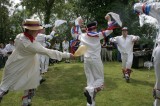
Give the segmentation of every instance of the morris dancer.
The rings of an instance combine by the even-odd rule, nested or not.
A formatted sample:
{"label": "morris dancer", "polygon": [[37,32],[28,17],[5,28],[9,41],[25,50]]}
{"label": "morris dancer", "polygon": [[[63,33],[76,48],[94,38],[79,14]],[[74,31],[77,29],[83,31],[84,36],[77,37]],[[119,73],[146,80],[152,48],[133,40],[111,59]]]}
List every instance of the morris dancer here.
{"label": "morris dancer", "polygon": [[159,32],[158,36],[157,34],[155,45],[157,45],[157,47],[155,47],[153,51],[154,63],[154,67],[155,71],[156,81],[153,91],[153,97],[155,98],[154,105],[155,106],[160,106],[160,14],[159,16],[160,12],[160,2],[150,2],[146,3],[136,3],[134,6],[135,11],[138,13],[143,13],[147,15],[151,16],[156,19],[158,20]]}
{"label": "morris dancer", "polygon": [[75,20],[75,24],[71,29],[71,34],[73,38],[74,39],[70,42],[71,44],[70,43],[71,47],[71,53],[75,54],[73,53],[75,52],[77,47],[75,46],[79,46],[79,42],[76,37],[78,37],[76,36],[82,34],[82,30],[81,29],[83,22],[83,20],[81,16],[79,17]]}
{"label": "morris dancer", "polygon": [[11,56],[10,55],[14,50],[15,49],[14,40],[15,39],[11,38],[10,37],[9,42],[5,47],[6,52],[7,50],[7,57]]}
{"label": "morris dancer", "polygon": [[68,53],[63,53],[58,51],[45,48],[39,43],[36,40],[35,42],[35,37],[36,37],[39,31],[40,30],[44,28],[41,26],[39,21],[31,19],[26,19],[24,23],[23,22],[24,33],[19,34],[16,36],[15,43],[15,49],[9,57],[5,65],[4,72],[2,79],[2,81],[0,87],[0,101],[7,92],[9,90],[17,91],[18,90],[24,90],[24,94],[22,104],[22,106],[29,106],[30,104],[31,98],[34,94],[33,90],[31,89],[35,89],[38,87],[39,83],[40,76],[39,65],[38,54],[48,55],[50,58],[55,59],[61,60],[63,58],[68,58],[72,56],[72,54]]}
{"label": "morris dancer", "polygon": [[79,17],[75,20],[75,27],[74,25],[71,29],[71,34],[74,39],[76,39],[76,36],[82,33],[81,29],[82,23],[83,25],[83,20],[81,16]]}
{"label": "morris dancer", "polygon": [[134,42],[138,41],[140,39],[139,36],[129,35],[128,34],[128,29],[127,27],[123,27],[122,30],[122,35],[120,36],[115,37],[110,39],[110,41],[116,43],[118,47],[118,51],[119,50],[121,54],[122,66],[122,70],[124,77],[125,78],[128,83],[130,79],[130,75],[132,71],[131,69],[132,65],[133,57],[133,50]]}
{"label": "morris dancer", "polygon": [[[62,41],[62,46],[63,52],[69,52],[69,40],[68,42],[66,37],[65,36],[63,43]],[[69,59],[65,59],[65,63],[70,63],[70,60]]]}
{"label": "morris dancer", "polygon": [[[44,32],[45,34],[45,30],[44,26],[42,30],[40,30],[40,31],[36,38],[36,41],[40,43],[43,47],[47,47],[46,46],[47,41],[53,39],[55,33],[55,29],[53,26],[52,33],[51,31],[50,35],[45,35]],[[43,73],[44,74],[47,70],[46,70],[48,66],[46,68],[46,64],[50,65],[47,63],[49,60],[49,58],[45,55],[40,54],[38,55],[39,57],[40,65],[40,69],[41,75],[41,77]],[[40,83],[44,82],[46,79],[42,77],[41,80],[40,78]]]}
{"label": "morris dancer", "polygon": [[[87,86],[85,88],[84,95],[86,96],[87,102],[87,106],[95,106],[95,94],[103,89],[104,83],[104,76],[103,65],[100,54],[101,50],[101,45],[100,40],[104,38],[114,31],[112,30],[113,26],[112,25],[107,29],[111,29],[110,30],[106,30],[102,32],[97,33],[97,22],[92,22],[87,25],[87,33],[83,33],[79,35],[76,36],[77,39],[80,40],[82,45],[86,45],[88,49],[87,50],[84,54],[84,68],[87,80]],[[107,18],[106,18],[107,20],[109,19]]]}

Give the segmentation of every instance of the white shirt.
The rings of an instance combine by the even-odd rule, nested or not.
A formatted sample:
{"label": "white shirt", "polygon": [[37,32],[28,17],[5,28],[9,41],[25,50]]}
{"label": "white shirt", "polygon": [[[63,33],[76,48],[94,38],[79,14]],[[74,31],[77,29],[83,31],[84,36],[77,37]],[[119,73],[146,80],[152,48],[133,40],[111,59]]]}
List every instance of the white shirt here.
{"label": "white shirt", "polygon": [[[86,45],[87,46],[87,50],[84,55],[84,57],[100,58],[101,58],[100,54],[101,50],[101,45],[100,40],[104,38],[104,34],[103,36],[102,32],[97,33],[96,31],[98,37],[92,37],[87,35],[87,33],[84,33],[78,36],[78,39],[81,41],[81,45]],[[107,30],[103,33],[105,33],[105,36],[108,36],[111,32],[112,34],[112,30]]]}
{"label": "white shirt", "polygon": [[48,40],[49,40],[53,39],[55,32],[56,31],[52,31],[50,35],[47,35],[40,33],[37,35],[36,40],[37,41],[42,45],[44,45],[44,43]]}
{"label": "white shirt", "polygon": [[121,53],[125,53],[129,54],[133,52],[133,48],[134,44],[133,40],[139,40],[140,39],[139,36],[129,35],[127,35],[125,39],[123,36],[123,35],[119,36],[118,36],[110,39],[111,42],[113,42],[117,43],[118,49],[120,52]]}
{"label": "white shirt", "polygon": [[5,47],[5,50],[8,52],[12,52],[15,48],[15,46],[9,43],[9,45],[8,43]]}
{"label": "white shirt", "polygon": [[62,43],[63,51],[68,51],[69,47],[69,42],[67,41],[63,41]]}
{"label": "white shirt", "polygon": [[7,54],[7,52],[5,48],[0,48],[0,53],[1,55],[6,56]]}
{"label": "white shirt", "polygon": [[56,50],[60,50],[60,43],[55,43],[54,46]]}

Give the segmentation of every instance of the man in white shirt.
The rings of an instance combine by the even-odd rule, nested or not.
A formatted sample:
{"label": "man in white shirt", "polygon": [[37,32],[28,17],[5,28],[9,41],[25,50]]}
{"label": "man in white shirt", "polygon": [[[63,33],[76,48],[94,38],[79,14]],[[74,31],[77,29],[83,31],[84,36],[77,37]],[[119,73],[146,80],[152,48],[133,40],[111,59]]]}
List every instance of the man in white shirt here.
{"label": "man in white shirt", "polygon": [[[83,24],[83,20],[81,16],[79,16],[79,17],[75,19],[75,25],[72,24],[71,33],[71,34],[73,38],[73,40],[71,40],[70,44],[71,50],[70,48],[71,52],[72,54],[73,52],[73,55],[81,43],[78,41],[76,37],[78,37],[76,36],[82,34],[82,30],[85,28],[82,28]],[[83,56],[84,55],[80,56],[81,63],[83,60]]]}
{"label": "man in white shirt", "polygon": [[[54,29],[55,31],[54,27],[51,33],[49,34],[51,35],[46,35],[45,32],[45,28],[44,28],[41,30],[40,31],[36,37],[35,40],[40,43],[43,47],[47,47],[46,46],[47,41],[53,39],[55,33]],[[48,70],[47,66],[48,68],[47,63],[49,66],[48,60],[49,62],[49,57],[48,57],[45,55],[39,54],[38,57],[39,55],[40,66],[40,70],[41,74],[45,74],[43,73],[47,72],[47,68]],[[40,83],[44,82],[45,80],[43,77],[40,81]]]}
{"label": "man in white shirt", "polygon": [[[62,41],[62,44],[63,52],[67,52],[68,54],[69,50],[69,40],[68,42],[65,36],[63,43]],[[67,59],[64,61],[67,63],[71,62]]]}
{"label": "man in white shirt", "polygon": [[[102,32],[97,32],[97,22],[92,22],[87,25],[87,33],[83,33],[79,35],[77,34],[76,38],[81,41],[81,45],[85,45],[87,47],[87,51],[84,54],[84,68],[87,80],[87,86],[85,88],[84,95],[86,96],[87,102],[87,106],[95,106],[95,94],[103,89],[104,83],[104,77],[103,64],[101,58],[100,51],[101,53],[101,45],[100,40],[103,39],[111,33],[112,33],[114,28],[111,28],[113,26],[110,26],[109,30],[106,30]],[[107,17],[106,19],[108,20]]]}
{"label": "man in white shirt", "polygon": [[53,49],[60,51],[60,42],[57,40],[56,39],[54,46],[53,44]]}
{"label": "man in white shirt", "polygon": [[119,50],[121,54],[122,64],[122,70],[124,77],[125,78],[128,83],[130,79],[130,75],[132,71],[131,69],[132,65],[133,57],[133,50],[134,42],[138,41],[140,38],[139,36],[129,35],[128,34],[128,29],[127,27],[123,27],[122,30],[122,35],[120,36],[115,37],[110,39],[110,41],[116,43],[118,47],[118,51]]}
{"label": "man in white shirt", "polygon": [[74,39],[76,39],[76,36],[82,33],[81,29],[82,23],[83,25],[83,20],[81,16],[79,17],[75,20],[75,24],[71,29],[71,34]]}
{"label": "man in white shirt", "polygon": [[15,39],[11,38],[10,37],[9,42],[5,47],[6,52],[7,50],[7,56],[11,56],[10,55],[13,51],[15,48],[14,44],[14,40]]}

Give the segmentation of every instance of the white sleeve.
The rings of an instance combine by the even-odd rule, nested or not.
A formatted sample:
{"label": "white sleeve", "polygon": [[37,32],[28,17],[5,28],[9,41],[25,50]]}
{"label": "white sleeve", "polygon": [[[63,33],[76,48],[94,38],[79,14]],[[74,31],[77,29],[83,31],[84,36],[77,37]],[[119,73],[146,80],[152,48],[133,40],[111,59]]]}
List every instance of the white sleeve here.
{"label": "white sleeve", "polygon": [[137,41],[141,38],[139,36],[131,35],[132,36],[132,40],[135,40]]}
{"label": "white sleeve", "polygon": [[70,58],[70,53],[62,52],[60,52],[56,50],[48,49],[44,47],[39,43],[38,42],[34,42],[32,43],[28,46],[26,48],[28,51],[33,52],[44,55],[46,55],[53,59],[62,60],[62,58]]}
{"label": "white sleeve", "polygon": [[9,52],[9,45],[7,44],[4,49],[8,52]]}
{"label": "white sleeve", "polygon": [[99,32],[99,38],[102,39],[105,37],[106,37],[112,33],[114,31],[112,30],[104,30],[106,31]]}
{"label": "white sleeve", "polygon": [[110,42],[117,43],[117,38],[119,37],[113,37],[109,39]]}
{"label": "white sleeve", "polygon": [[46,40],[52,40],[55,34],[55,31],[53,31],[49,34],[51,35],[46,35],[45,38],[46,36]]}

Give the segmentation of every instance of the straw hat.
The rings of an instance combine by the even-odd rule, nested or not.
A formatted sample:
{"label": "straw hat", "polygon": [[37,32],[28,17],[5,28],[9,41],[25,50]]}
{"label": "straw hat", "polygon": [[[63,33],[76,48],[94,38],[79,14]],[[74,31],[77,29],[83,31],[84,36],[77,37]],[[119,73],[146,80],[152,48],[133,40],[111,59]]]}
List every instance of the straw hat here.
{"label": "straw hat", "polygon": [[31,30],[38,30],[43,29],[43,28],[38,20],[32,19],[26,19],[23,23],[23,28]]}

